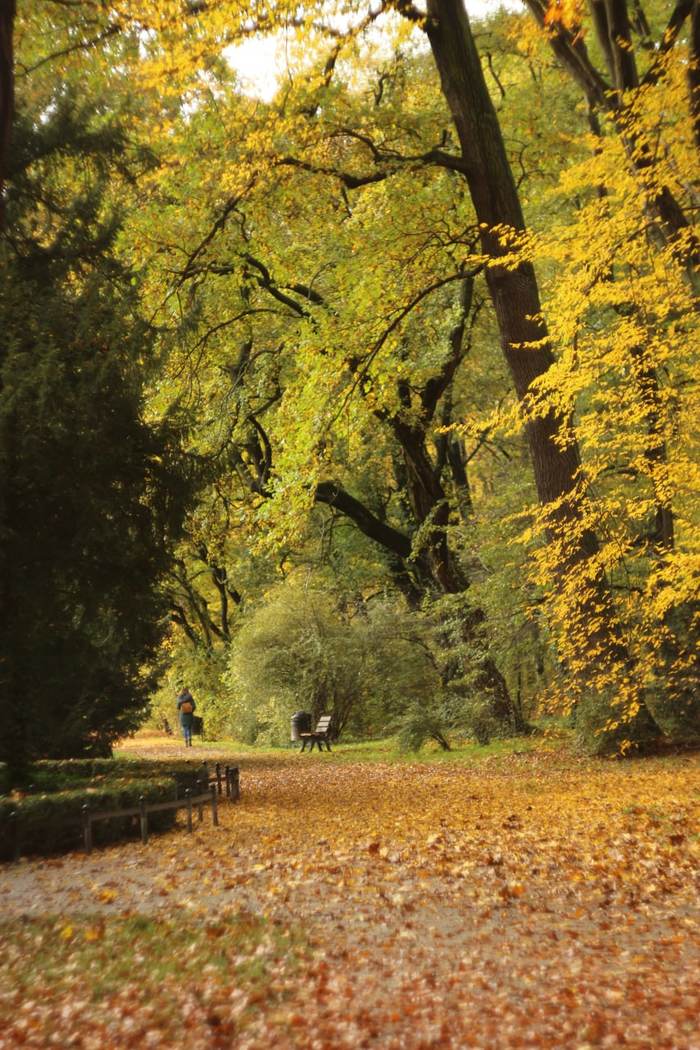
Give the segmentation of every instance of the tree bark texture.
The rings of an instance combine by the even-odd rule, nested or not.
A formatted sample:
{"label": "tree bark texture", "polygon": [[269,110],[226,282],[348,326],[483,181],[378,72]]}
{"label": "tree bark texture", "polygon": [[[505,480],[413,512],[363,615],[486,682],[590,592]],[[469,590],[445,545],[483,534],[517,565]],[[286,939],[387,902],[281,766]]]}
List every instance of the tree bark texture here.
{"label": "tree bark texture", "polygon": [[4,228],[5,218],[4,190],[14,109],[14,72],[13,33],[16,8],[15,0],[0,0],[0,229]]}
{"label": "tree bark texture", "polygon": [[690,54],[691,59],[688,70],[688,80],[690,100],[690,109],[693,122],[694,138],[697,147],[700,151],[700,0],[694,0],[691,17]]}
{"label": "tree bark texture", "polygon": [[[491,101],[462,0],[429,0],[427,32],[445,95],[459,136],[469,189],[480,226],[481,247],[485,255],[495,260],[510,253],[499,236],[498,227],[524,232],[525,225],[519,197],[505,149],[496,113]],[[500,331],[502,347],[519,400],[523,401],[537,378],[545,374],[553,363],[552,349],[547,344],[547,328],[542,318],[537,280],[531,263],[523,262],[515,269],[490,264],[485,272]],[[545,506],[565,496],[559,516],[563,523],[579,518],[574,494],[579,460],[576,446],[558,447],[554,440],[566,420],[550,412],[546,417],[528,421],[527,434],[539,500]],[[598,548],[594,536],[585,530],[575,560],[589,556]]]}

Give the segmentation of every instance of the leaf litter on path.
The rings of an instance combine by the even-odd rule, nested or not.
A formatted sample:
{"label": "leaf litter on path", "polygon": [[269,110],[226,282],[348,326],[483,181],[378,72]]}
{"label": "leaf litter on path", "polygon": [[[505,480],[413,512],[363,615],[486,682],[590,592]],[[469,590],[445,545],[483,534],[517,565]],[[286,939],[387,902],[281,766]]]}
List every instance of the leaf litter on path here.
{"label": "leaf litter on path", "polygon": [[582,762],[558,753],[541,752],[474,766],[322,762],[294,753],[276,762],[241,759],[242,800],[238,805],[221,805],[221,827],[199,824],[191,837],[182,829],[153,838],[146,847],[130,841],[94,854],[25,862],[0,869],[3,916],[0,973],[0,1047],[29,1046],[311,1048],[377,1047],[388,1048],[634,1047],[700,1050],[700,765],[696,758],[617,764]]}

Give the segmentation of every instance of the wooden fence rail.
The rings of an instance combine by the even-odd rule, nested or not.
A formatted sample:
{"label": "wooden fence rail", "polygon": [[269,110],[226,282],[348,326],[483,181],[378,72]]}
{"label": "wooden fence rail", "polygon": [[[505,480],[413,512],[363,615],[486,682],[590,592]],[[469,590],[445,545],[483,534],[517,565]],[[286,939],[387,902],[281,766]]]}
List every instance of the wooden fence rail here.
{"label": "wooden fence rail", "polygon": [[218,793],[220,797],[224,791],[227,798],[236,801],[240,798],[240,775],[238,766],[228,766],[222,767],[220,763],[216,763],[213,775],[209,774],[209,783],[216,783]]}
{"label": "wooden fence rail", "polygon": [[122,817],[138,816],[140,820],[141,839],[144,844],[148,842],[148,814],[170,810],[186,809],[188,831],[192,833],[193,827],[192,814],[193,806],[197,805],[199,820],[202,821],[204,804],[209,803],[211,807],[213,825],[218,826],[217,786],[213,783],[208,790],[193,796],[190,790],[186,789],[184,798],[153,803],[147,803],[144,797],[140,797],[138,807],[101,811],[91,811],[86,804],[82,808],[84,844],[86,852],[90,853],[92,849],[92,825],[97,821]]}

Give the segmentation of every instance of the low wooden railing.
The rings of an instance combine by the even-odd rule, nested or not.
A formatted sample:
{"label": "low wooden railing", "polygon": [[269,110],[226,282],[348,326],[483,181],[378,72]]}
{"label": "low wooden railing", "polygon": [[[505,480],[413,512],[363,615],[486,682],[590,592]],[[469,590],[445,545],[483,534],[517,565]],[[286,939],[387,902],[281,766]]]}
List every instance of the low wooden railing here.
{"label": "low wooden railing", "polygon": [[214,773],[208,775],[208,781],[210,785],[216,783],[218,793],[220,797],[225,789],[225,795],[233,801],[237,801],[240,797],[240,780],[239,767],[226,765],[223,769],[220,763],[216,763]]}
{"label": "low wooden railing", "polygon": [[186,809],[188,831],[193,832],[193,807],[197,805],[199,822],[203,820],[204,804],[211,804],[212,824],[217,827],[219,823],[218,816],[217,785],[212,783],[207,790],[194,796],[188,788],[183,798],[152,803],[148,803],[143,796],[140,797],[138,807],[128,807],[120,809],[97,811],[91,811],[87,805],[82,806],[83,831],[85,851],[90,853],[92,849],[92,823],[103,820],[128,817],[140,817],[141,840],[144,844],[148,842],[148,814],[170,810]]}
{"label": "low wooden railing", "polygon": [[92,826],[96,821],[125,817],[139,817],[142,843],[148,843],[148,814],[170,810],[187,809],[187,831],[193,832],[193,806],[197,807],[199,823],[203,820],[204,804],[211,805],[213,826],[218,826],[218,798],[224,794],[232,801],[237,801],[240,797],[240,776],[238,767],[216,763],[213,774],[210,774],[206,761],[203,765],[203,775],[199,781],[202,791],[198,794],[193,795],[190,789],[186,789],[183,797],[160,802],[148,803],[141,795],[138,807],[96,811],[91,811],[86,803],[82,808],[82,819],[84,846],[87,853],[92,851]]}

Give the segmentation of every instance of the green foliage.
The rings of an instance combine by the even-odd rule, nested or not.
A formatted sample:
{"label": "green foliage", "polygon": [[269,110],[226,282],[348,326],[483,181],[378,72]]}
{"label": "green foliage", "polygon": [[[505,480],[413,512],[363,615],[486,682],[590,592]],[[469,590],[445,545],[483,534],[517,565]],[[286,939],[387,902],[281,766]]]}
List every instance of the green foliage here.
{"label": "green foliage", "polygon": [[184,639],[181,644],[172,646],[169,652],[170,659],[158,688],[152,697],[149,722],[160,729],[166,721],[175,733],[179,731],[176,703],[177,696],[185,685],[190,690],[196,701],[196,714],[204,719],[205,732],[208,738],[215,739],[226,732],[229,719],[229,707],[227,691],[223,678],[229,653],[225,645],[210,649],[203,646],[193,646]]}
{"label": "green foliage", "polygon": [[[684,32],[662,39],[661,5],[653,4],[629,45],[646,83],[622,97],[588,98],[552,60],[550,38],[523,12],[492,12],[476,34],[529,233],[516,244],[506,226],[520,223],[518,206],[499,216],[503,170],[475,131],[473,156],[461,157],[448,98],[418,28],[399,17],[341,37],[301,25],[288,50],[290,80],[270,104],[242,95],[219,50],[241,13],[227,2],[197,6],[196,25],[157,2],[147,49],[138,5],[125,7],[117,31],[86,51],[72,44],[83,23],[62,5],[28,5],[18,15],[23,84],[8,187],[7,281],[0,293],[1,352],[0,443],[2,593],[9,624],[0,657],[13,712],[6,754],[107,751],[114,736],[136,725],[159,675],[151,716],[175,726],[174,696],[187,683],[212,736],[232,730],[251,741],[285,741],[292,710],[331,711],[345,734],[375,733],[401,715],[408,745],[459,729],[483,741],[548,704],[557,712],[574,705],[585,746],[606,752],[663,732],[683,739],[697,731],[698,404],[696,279],[688,266],[690,225],[677,240],[655,213],[663,189],[691,220],[697,159],[687,87],[688,53]],[[501,275],[534,262],[548,335],[514,385],[509,368],[526,348],[503,321],[520,310],[518,294],[488,303],[495,279],[470,193],[476,181],[493,187],[494,228],[511,250]],[[182,499],[163,434],[144,423],[143,380],[148,382],[148,416],[174,426],[196,468],[199,493],[174,552],[170,527]],[[579,5],[563,6],[574,33],[586,33],[588,56],[603,67],[605,51]],[[573,453],[568,464],[539,472],[540,498],[531,469],[564,443]],[[458,288],[473,271],[469,309],[460,320]],[[553,430],[538,449],[531,441],[538,416]],[[56,40],[58,63],[45,62],[44,40]],[[114,201],[134,205],[122,225]],[[477,173],[480,145],[493,170]],[[89,102],[74,100],[77,72]],[[134,167],[149,176],[131,192]],[[157,654],[158,628],[171,626]],[[110,100],[90,105],[96,87]],[[384,525],[399,543],[377,538]]]}
{"label": "green foliage", "polygon": [[[54,1001],[70,983],[80,985],[85,1003],[79,1015],[84,1023],[87,1010],[104,1015],[105,1001],[124,1001],[130,1014],[138,1001],[144,1004],[151,1027],[162,1031],[167,1042],[177,1041],[182,1031],[179,1011],[173,1007],[178,988],[194,988],[203,975],[233,982],[231,987],[255,995],[255,1001],[270,1000],[282,963],[293,964],[304,949],[302,936],[248,912],[212,915],[209,920],[191,919],[179,909],[173,913],[87,916],[51,917],[24,916],[19,920],[0,919],[0,941],[3,947],[0,975],[6,992],[11,988],[27,1003],[39,983]],[[97,1026],[90,1022],[89,1027],[94,1037]],[[63,1039],[68,1030],[61,1025]],[[48,1025],[45,1038],[51,1038]]]}
{"label": "green foliage", "polygon": [[399,746],[401,750],[417,752],[430,740],[436,741],[443,750],[450,750],[447,735],[449,728],[443,707],[440,703],[413,701],[409,705],[397,725]]}
{"label": "green foliage", "polygon": [[375,609],[341,607],[333,595],[291,580],[272,591],[240,631],[233,645],[227,678],[231,705],[230,732],[248,742],[281,743],[289,739],[290,714],[299,709],[309,711],[315,721],[322,713],[332,713],[335,733],[347,732],[355,735],[379,731],[412,698],[428,694],[438,684],[434,670],[424,650],[414,644],[412,634],[405,633],[407,621],[382,605]]}
{"label": "green foliage", "polygon": [[658,735],[658,727],[647,709],[632,709],[630,719],[630,709],[624,698],[611,692],[595,692],[591,689],[580,698],[572,712],[572,723],[575,728],[579,745],[586,753],[602,757],[610,757],[632,753],[643,753],[654,748],[650,744]]}
{"label": "green foliage", "polygon": [[202,772],[204,764],[185,759],[149,760],[125,759],[69,759],[65,760],[42,760],[32,764],[27,773],[26,784],[33,784],[39,791],[53,791],[75,786],[78,781],[86,780],[96,782],[114,778],[161,778],[165,776],[173,776],[180,787],[194,788]]}
{"label": "green foliage", "polygon": [[[165,425],[155,429],[143,419],[144,358],[152,341],[147,325],[139,318],[135,282],[114,256],[118,218],[108,207],[108,142],[116,151],[122,139],[103,124],[94,144],[97,159],[93,160],[84,109],[71,120],[63,106],[37,124],[22,114],[13,137],[17,145],[8,198],[8,234],[0,243],[4,277],[0,293],[0,499],[1,581],[0,685],[6,701],[5,730],[0,741],[0,755],[17,767],[32,757],[109,753],[112,741],[138,726],[146,711],[149,683],[140,669],[159,641],[164,608],[155,586],[167,564],[169,540],[176,530],[182,492]],[[72,136],[86,176],[83,184],[75,182],[70,156]]]}
{"label": "green foliage", "polygon": [[503,723],[494,717],[488,698],[481,694],[460,688],[464,682],[454,682],[448,688],[434,696],[412,701],[395,723],[399,738],[400,747],[405,750],[418,751],[431,739],[446,751],[450,748],[450,736],[455,734],[463,738],[473,738],[479,746],[486,746],[495,738],[505,736]]}

